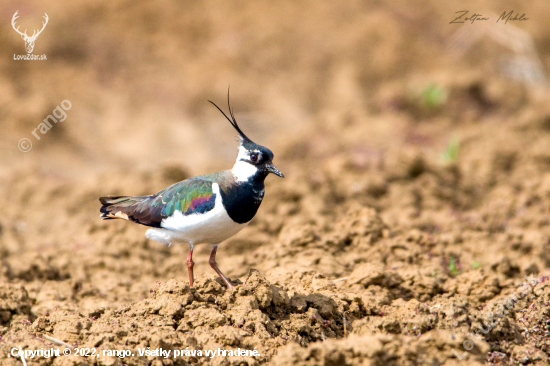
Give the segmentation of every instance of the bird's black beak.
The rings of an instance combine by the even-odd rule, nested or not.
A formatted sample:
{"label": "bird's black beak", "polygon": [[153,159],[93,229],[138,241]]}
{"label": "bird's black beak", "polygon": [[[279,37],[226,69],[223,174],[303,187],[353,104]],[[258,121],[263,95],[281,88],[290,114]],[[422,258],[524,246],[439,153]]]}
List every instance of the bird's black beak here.
{"label": "bird's black beak", "polygon": [[276,175],[280,177],[284,178],[284,177],[283,173],[278,170],[271,162],[270,164],[266,165],[266,169],[267,171]]}

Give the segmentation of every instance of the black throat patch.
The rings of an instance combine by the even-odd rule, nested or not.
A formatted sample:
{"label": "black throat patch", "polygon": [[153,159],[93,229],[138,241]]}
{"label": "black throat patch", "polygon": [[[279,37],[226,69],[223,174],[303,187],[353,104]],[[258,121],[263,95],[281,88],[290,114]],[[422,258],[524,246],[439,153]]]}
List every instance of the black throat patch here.
{"label": "black throat patch", "polygon": [[265,186],[264,185],[263,179],[253,179],[243,182],[239,182],[224,189],[220,189],[223,205],[232,220],[240,224],[249,222],[255,215],[263,199]]}

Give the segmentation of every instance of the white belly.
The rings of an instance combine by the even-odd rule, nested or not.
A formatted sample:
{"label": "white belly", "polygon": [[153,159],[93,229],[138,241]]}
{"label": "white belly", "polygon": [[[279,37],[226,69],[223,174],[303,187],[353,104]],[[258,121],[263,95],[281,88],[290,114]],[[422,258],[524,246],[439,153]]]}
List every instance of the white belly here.
{"label": "white belly", "polygon": [[188,243],[192,245],[205,243],[206,244],[218,244],[223,241],[234,235],[244,228],[247,224],[239,224],[234,222],[228,215],[223,206],[219,186],[217,183],[213,183],[213,193],[216,194],[215,205],[213,209],[203,214],[193,214],[185,216],[179,211],[175,211],[173,215],[164,219],[161,223],[161,228],[154,228],[147,230],[146,237],[150,239],[155,240],[167,245],[182,243]]}

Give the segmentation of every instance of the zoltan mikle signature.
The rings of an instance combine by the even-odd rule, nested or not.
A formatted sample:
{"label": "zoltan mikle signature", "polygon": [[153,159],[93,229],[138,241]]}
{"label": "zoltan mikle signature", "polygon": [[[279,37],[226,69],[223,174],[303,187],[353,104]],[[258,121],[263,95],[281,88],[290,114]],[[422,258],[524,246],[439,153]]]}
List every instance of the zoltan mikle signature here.
{"label": "zoltan mikle signature", "polygon": [[[452,20],[449,24],[456,23],[464,23],[467,21],[472,24],[476,21],[486,21],[490,18],[485,17],[481,14],[475,13],[468,17],[469,11],[465,10],[463,11],[458,11],[454,14],[459,14],[456,18]],[[512,10],[506,14],[505,10],[496,21],[496,23],[502,20],[505,24],[509,21],[525,21],[529,19],[524,13],[520,15]]]}

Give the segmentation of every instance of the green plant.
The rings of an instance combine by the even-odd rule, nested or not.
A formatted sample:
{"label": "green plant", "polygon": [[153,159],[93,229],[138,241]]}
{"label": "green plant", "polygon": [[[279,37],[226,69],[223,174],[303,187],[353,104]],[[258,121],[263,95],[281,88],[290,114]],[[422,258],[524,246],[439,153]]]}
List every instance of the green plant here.
{"label": "green plant", "polygon": [[447,90],[441,86],[433,83],[428,83],[421,91],[420,96],[420,100],[423,106],[429,109],[438,109],[446,102],[448,94]]}
{"label": "green plant", "polygon": [[445,149],[440,155],[442,160],[446,163],[456,163],[458,159],[460,144],[457,136],[452,135]]}
{"label": "green plant", "polygon": [[449,274],[454,277],[455,276],[458,274],[459,270],[457,262],[454,256],[450,256],[448,267]]}

